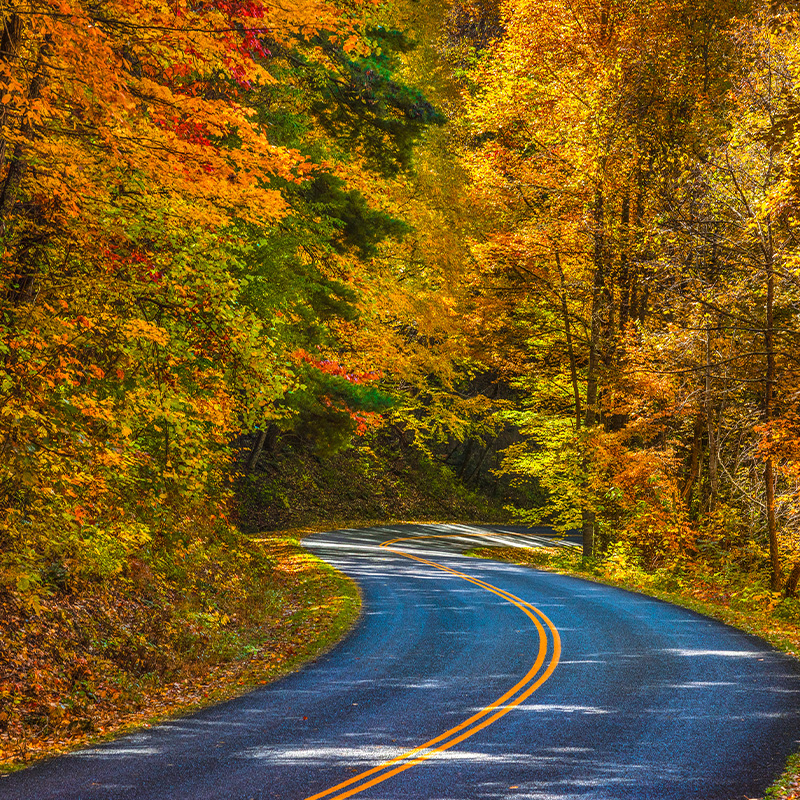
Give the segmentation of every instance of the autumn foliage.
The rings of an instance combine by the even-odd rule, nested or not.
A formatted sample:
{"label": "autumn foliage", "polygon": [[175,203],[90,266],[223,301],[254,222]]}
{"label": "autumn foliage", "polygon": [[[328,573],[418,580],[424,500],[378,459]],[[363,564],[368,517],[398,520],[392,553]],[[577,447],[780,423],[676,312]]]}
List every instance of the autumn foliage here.
{"label": "autumn foliage", "polygon": [[[795,595],[800,579],[800,400],[798,396],[800,140],[798,11],[791,3],[667,0],[453,0],[452,4],[340,0],[169,2],[5,2],[0,21],[0,596],[10,618],[34,620],[18,642],[32,653],[78,596],[98,598],[96,620],[121,596],[137,607],[141,574],[152,575],[163,606],[207,552],[226,563],[256,564],[235,523],[269,527],[291,518],[292,492],[318,493],[333,464],[352,463],[353,481],[385,480],[380,509],[408,500],[423,482],[454,495],[441,509],[486,509],[503,504],[520,520],[582,530],[585,558],[710,581],[735,573],[773,598]],[[14,666],[20,707],[48,729],[60,721],[36,705],[24,659]],[[165,626],[184,636],[194,615],[220,612],[213,592],[175,610]],[[311,514],[329,506],[307,497],[296,505]],[[0,720],[19,734],[24,718],[15,712]],[[464,485],[491,498],[476,504]]]}
{"label": "autumn foliage", "polygon": [[461,152],[474,202],[491,224],[471,239],[471,252],[478,267],[465,308],[473,317],[477,358],[517,389],[517,406],[501,413],[524,434],[506,450],[505,469],[520,482],[535,483],[542,501],[516,507],[519,517],[583,530],[585,556],[602,557],[622,545],[647,569],[725,563],[765,577],[773,590],[794,594],[798,581],[796,407],[798,319],[797,314],[797,10],[790,4],[657,2],[513,0],[492,6],[459,3],[449,34],[450,55],[459,66],[464,111],[460,119]]}
{"label": "autumn foliage", "polygon": [[[85,679],[98,714],[113,690],[96,683],[98,663],[81,668],[79,650],[95,647],[74,625],[106,630],[108,642],[128,626],[132,634],[119,651],[90,655],[109,665],[111,685],[151,671],[164,681],[174,666],[146,662],[161,633],[143,625],[142,574],[150,575],[164,647],[177,659],[194,615],[221,615],[222,573],[207,577],[209,592],[189,590],[207,556],[242,576],[252,593],[259,589],[257,560],[234,526],[231,502],[234,477],[256,463],[267,432],[314,436],[321,452],[340,449],[382,422],[396,401],[380,384],[387,364],[398,361],[405,315],[388,311],[418,290],[380,260],[409,230],[388,188],[410,169],[414,143],[442,118],[422,93],[397,76],[410,45],[378,2],[312,0],[279,5],[252,0],[204,3],[38,2],[3,5],[0,22],[0,593],[9,621],[27,620],[15,639],[0,728],[25,742],[91,715],[41,708],[31,687],[49,683],[48,704]],[[46,641],[64,637],[65,671],[49,674],[58,659]],[[176,603],[183,586],[188,604]]]}
{"label": "autumn foliage", "polygon": [[[345,66],[357,75],[378,45],[367,36],[375,5],[311,2],[280,8],[258,2],[202,4],[37,4],[31,7],[4,6],[0,77],[3,88],[1,221],[3,239],[0,356],[0,492],[3,498],[2,567],[5,582],[35,598],[43,562],[62,561],[68,570],[104,577],[125,572],[129,556],[172,539],[192,538],[197,527],[224,525],[224,503],[232,442],[237,434],[298,414],[289,392],[305,390],[298,362],[333,379],[328,353],[345,344],[333,328],[337,320],[355,320],[366,293],[358,271],[383,238],[400,233],[403,224],[364,198],[359,142],[345,149],[337,138],[318,135],[314,122],[336,105],[321,98]],[[402,139],[407,148],[432,113],[422,97],[409,90],[385,109],[369,112],[376,127],[370,146]],[[334,397],[320,385],[318,395],[364,431],[387,398]],[[387,47],[382,58],[384,90],[394,92]],[[315,361],[294,358],[298,345],[320,353]],[[403,113],[419,106],[420,116]]]}

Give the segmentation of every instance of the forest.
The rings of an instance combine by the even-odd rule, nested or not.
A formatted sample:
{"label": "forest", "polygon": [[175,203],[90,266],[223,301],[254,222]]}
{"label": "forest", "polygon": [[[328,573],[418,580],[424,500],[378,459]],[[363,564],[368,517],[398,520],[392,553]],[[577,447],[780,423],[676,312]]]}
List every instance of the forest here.
{"label": "forest", "polygon": [[121,707],[148,708],[189,657],[222,666],[265,645],[252,631],[283,626],[278,608],[306,562],[292,543],[265,552],[257,536],[309,526],[394,518],[511,521],[583,532],[583,563],[632,570],[716,596],[757,598],[767,613],[800,622],[800,192],[800,3],[754,0],[234,0],[2,0],[0,47],[0,650],[0,756],[21,762],[69,735],[100,733]]}

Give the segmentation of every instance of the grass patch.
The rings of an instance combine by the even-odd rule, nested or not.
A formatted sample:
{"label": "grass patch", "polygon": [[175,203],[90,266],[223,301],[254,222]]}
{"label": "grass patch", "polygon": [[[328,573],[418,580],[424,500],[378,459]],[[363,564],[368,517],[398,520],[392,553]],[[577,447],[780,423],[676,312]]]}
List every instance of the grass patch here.
{"label": "grass patch", "polygon": [[224,700],[282,676],[325,651],[343,636],[359,616],[360,598],[354,582],[302,548],[299,540],[312,530],[301,530],[236,539],[213,547],[188,548],[166,562],[140,563],[122,580],[100,584],[74,584],[50,591],[36,612],[8,592],[0,596],[0,771],[10,771],[40,759]]}
{"label": "grass patch", "polygon": [[790,757],[783,775],[769,788],[766,794],[767,800],[798,800],[800,797],[800,752]]}
{"label": "grass patch", "polygon": [[[602,560],[595,562],[585,562],[579,550],[566,548],[477,547],[466,551],[466,555],[503,561],[558,572],[642,593],[701,613],[764,639],[778,649],[800,659],[800,601],[770,590],[752,576],[716,573],[704,564],[692,564],[681,570],[666,570],[644,571],[624,549],[618,549]],[[783,774],[766,792],[767,800],[800,800],[800,752],[790,758]]]}

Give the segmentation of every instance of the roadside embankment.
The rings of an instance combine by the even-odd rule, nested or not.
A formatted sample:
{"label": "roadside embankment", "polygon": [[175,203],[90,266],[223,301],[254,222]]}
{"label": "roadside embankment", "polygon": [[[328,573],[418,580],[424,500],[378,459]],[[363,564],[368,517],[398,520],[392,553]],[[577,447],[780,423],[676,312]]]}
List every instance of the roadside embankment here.
{"label": "roadside embankment", "polygon": [[206,546],[175,551],[168,562],[134,563],[120,579],[96,584],[54,581],[34,607],[8,592],[0,594],[0,770],[16,769],[36,760],[234,696],[255,685],[272,681],[325,651],[348,631],[359,614],[360,600],[355,583],[300,547],[300,539],[312,529],[298,529],[286,532],[237,538],[213,548]]}

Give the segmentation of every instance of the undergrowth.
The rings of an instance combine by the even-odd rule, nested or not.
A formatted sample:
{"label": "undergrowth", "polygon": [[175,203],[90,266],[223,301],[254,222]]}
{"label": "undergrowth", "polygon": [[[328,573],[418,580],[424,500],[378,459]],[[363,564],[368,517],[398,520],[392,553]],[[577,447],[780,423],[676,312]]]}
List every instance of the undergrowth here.
{"label": "undergrowth", "polygon": [[[490,513],[490,503],[464,488],[450,471],[410,448],[399,457],[376,443],[320,458],[307,446],[285,446],[278,452],[264,452],[259,469],[239,476],[236,501],[238,527],[212,515],[149,536],[134,547],[112,552],[104,569],[87,568],[83,545],[76,553],[42,546],[25,562],[25,582],[0,563],[0,770],[16,769],[34,760],[230,697],[288,672],[337,641],[356,618],[360,606],[356,584],[301,548],[300,537],[311,532],[406,517],[443,519],[503,517],[502,512]],[[95,538],[102,555],[115,543]]]}
{"label": "undergrowth", "polygon": [[270,681],[316,655],[340,638],[357,617],[360,605],[356,584],[300,547],[300,537],[311,531],[301,530],[251,538],[237,534],[215,543],[197,541],[149,561],[133,559],[125,573],[112,581],[77,581],[62,574],[48,576],[35,608],[7,589],[0,596],[0,768],[13,769],[35,759],[238,694],[256,684]]}
{"label": "undergrowth", "polygon": [[450,470],[414,448],[394,449],[375,439],[370,444],[364,443],[321,458],[306,446],[286,447],[280,451],[262,453],[258,468],[249,474],[240,474],[236,485],[238,524],[245,531],[280,529],[311,524],[326,524],[331,527],[340,520],[433,519],[507,521],[508,513],[501,508],[501,504],[465,487]]}

